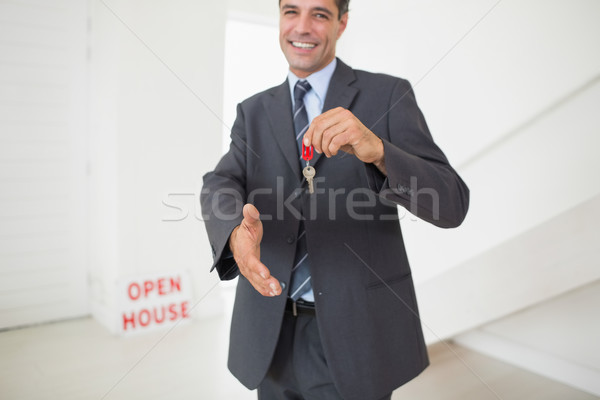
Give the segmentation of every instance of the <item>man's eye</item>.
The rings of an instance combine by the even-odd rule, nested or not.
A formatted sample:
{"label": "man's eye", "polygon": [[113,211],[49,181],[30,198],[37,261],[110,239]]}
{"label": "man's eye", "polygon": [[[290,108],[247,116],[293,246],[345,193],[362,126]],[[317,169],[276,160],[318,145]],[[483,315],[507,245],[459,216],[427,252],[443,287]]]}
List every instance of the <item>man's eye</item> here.
{"label": "man's eye", "polygon": [[287,10],[289,11],[285,11],[284,14],[285,15],[291,15],[296,14],[296,11],[292,10]]}
{"label": "man's eye", "polygon": [[315,17],[319,19],[326,19],[329,17],[325,14],[317,13],[319,14],[315,14]]}

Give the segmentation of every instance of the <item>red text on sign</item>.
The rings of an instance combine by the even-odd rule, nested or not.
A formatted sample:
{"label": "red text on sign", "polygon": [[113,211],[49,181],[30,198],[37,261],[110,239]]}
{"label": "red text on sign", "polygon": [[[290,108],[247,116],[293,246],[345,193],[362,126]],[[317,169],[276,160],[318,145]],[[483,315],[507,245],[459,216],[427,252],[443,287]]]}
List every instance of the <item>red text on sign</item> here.
{"label": "red text on sign", "polygon": [[127,290],[128,296],[131,300],[137,300],[142,297],[146,298],[150,295],[154,293],[159,296],[163,296],[177,292],[181,292],[181,277],[176,277],[174,278],[162,278],[155,280],[147,280],[140,284],[141,283],[134,282],[129,285]]}
{"label": "red text on sign", "polygon": [[162,305],[151,308],[146,308],[130,313],[123,313],[122,317],[123,321],[123,330],[127,331],[128,329],[133,330],[139,327],[146,327],[150,325],[160,325],[166,322],[172,322],[180,319],[189,318],[189,301],[184,301],[180,303],[172,303],[168,305]]}

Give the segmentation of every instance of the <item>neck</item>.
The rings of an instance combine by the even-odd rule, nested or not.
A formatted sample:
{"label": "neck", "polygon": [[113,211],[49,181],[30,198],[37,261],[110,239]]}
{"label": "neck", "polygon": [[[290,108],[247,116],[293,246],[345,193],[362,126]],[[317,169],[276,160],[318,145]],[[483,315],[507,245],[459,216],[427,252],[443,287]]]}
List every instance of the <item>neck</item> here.
{"label": "neck", "polygon": [[313,74],[322,70],[328,66],[335,58],[335,54],[331,59],[320,68],[316,70],[309,71],[296,69],[291,66],[289,66],[289,70],[300,79],[304,79]]}

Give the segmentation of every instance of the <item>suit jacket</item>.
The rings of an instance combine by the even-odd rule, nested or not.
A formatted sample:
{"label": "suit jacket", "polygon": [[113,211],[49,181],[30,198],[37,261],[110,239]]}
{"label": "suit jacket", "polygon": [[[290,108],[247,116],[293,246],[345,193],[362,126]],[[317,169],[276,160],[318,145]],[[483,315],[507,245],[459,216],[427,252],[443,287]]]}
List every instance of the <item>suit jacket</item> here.
{"label": "suit jacket", "polygon": [[440,227],[456,227],[463,221],[468,208],[469,190],[433,140],[408,82],[399,78],[352,69],[339,60],[331,81],[323,111],[340,106],[350,110],[384,142],[387,178],[373,166],[343,152],[329,159],[315,153],[316,194],[308,195],[302,176],[299,155],[294,136],[290,90],[287,82],[251,97],[240,104],[231,136],[231,146],[214,171],[205,175],[201,202],[216,269],[222,279],[231,279],[239,274],[232,258],[227,256],[229,234],[242,221],[241,208],[247,202],[254,204],[261,213],[264,230],[260,259],[285,286],[282,295],[274,298],[262,297],[240,274],[233,311],[228,367],[247,388],[257,388],[267,372],[278,340],[294,258],[300,217],[304,219],[317,318],[323,348],[336,386],[345,399],[378,399],[418,375],[428,364],[410,269],[405,250],[396,205],[400,204],[415,215]]}

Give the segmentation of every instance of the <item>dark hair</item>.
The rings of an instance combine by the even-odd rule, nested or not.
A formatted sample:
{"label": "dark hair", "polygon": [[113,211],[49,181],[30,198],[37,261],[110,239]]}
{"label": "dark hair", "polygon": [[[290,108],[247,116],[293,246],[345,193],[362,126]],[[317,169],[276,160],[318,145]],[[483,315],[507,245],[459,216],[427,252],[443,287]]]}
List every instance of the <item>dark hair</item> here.
{"label": "dark hair", "polygon": [[[351,0],[335,0],[339,13],[338,19],[339,18],[340,20],[342,16],[349,11],[349,1]],[[279,0],[279,5],[281,2],[281,0]]]}
{"label": "dark hair", "polygon": [[349,1],[351,0],[336,0],[336,4],[338,8],[339,14],[339,18],[340,18],[346,13],[349,11]]}

